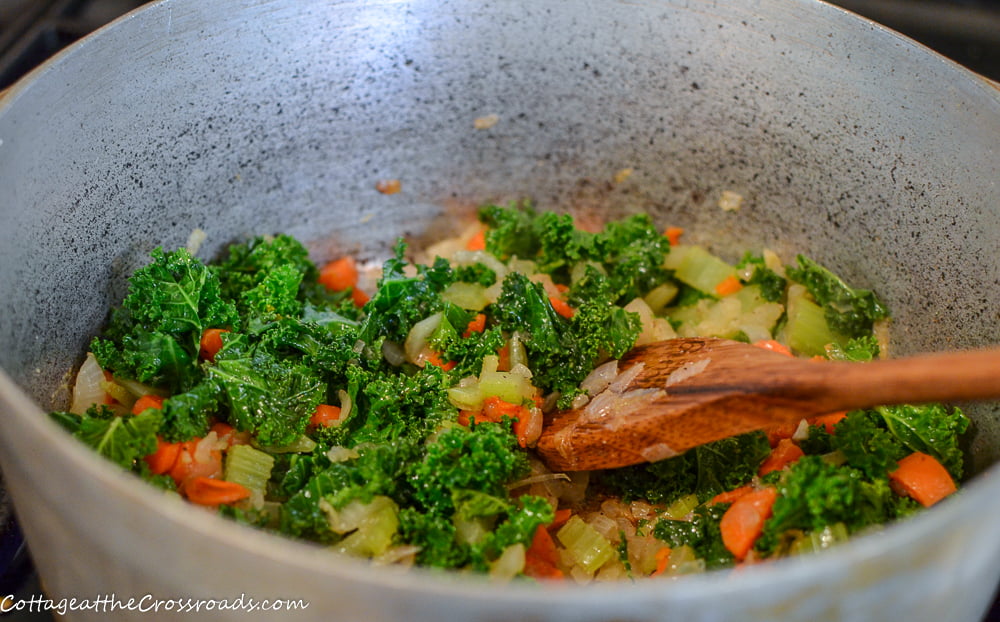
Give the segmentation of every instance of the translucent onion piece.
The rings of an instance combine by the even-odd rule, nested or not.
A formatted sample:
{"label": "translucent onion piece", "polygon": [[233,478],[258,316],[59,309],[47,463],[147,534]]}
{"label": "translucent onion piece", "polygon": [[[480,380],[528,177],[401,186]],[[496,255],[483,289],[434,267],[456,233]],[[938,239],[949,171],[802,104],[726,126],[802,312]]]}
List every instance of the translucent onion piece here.
{"label": "translucent onion piece", "polygon": [[416,323],[411,329],[406,339],[404,346],[404,352],[408,361],[417,365],[423,367],[429,354],[428,341],[439,326],[442,318],[442,313],[438,312]]}
{"label": "translucent onion piece", "polygon": [[95,404],[103,404],[105,400],[105,393],[101,385],[104,380],[104,373],[93,354],[88,352],[85,359],[76,377],[71,401],[70,412],[77,414],[83,414],[91,406]]}
{"label": "translucent onion piece", "polygon": [[523,571],[525,563],[525,548],[523,544],[518,543],[509,546],[505,549],[498,559],[491,563],[489,574],[491,578],[504,581],[509,581],[518,575]]}
{"label": "translucent onion piece", "polygon": [[[618,374],[618,360],[612,360],[597,367],[581,382],[580,386],[589,396],[593,396],[603,391],[609,386],[611,382]],[[574,403],[574,408],[578,407]]]}

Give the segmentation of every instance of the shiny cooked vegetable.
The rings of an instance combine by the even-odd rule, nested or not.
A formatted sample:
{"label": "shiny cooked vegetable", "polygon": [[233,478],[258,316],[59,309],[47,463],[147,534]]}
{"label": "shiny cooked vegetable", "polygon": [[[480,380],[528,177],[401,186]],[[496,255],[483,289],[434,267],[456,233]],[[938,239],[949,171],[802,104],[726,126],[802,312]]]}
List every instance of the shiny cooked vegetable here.
{"label": "shiny cooked vegetable", "polygon": [[472,570],[507,579],[590,581],[678,575],[824,549],[942,500],[963,476],[960,436],[969,423],[961,411],[938,405],[890,407],[829,415],[795,425],[726,439],[659,462],[605,472],[553,473],[532,454],[547,411],[583,404],[614,380],[614,361],[636,344],[679,336],[716,336],[742,340],[796,356],[866,361],[884,354],[876,335],[889,314],[873,292],[850,287],[827,269],[801,255],[788,267],[771,251],[746,254],[734,265],[701,246],[684,244],[681,228],[659,231],[645,214],[610,223],[597,233],[580,230],[569,215],[537,211],[529,203],[481,207],[478,225],[427,250],[425,262],[411,262],[401,240],[371,289],[350,256],[316,267],[299,241],[282,234],[233,245],[219,261],[206,265],[185,250],[153,250],[150,263],[132,275],[126,299],[113,312],[78,373],[72,407],[52,417],[101,454],[155,485],[241,522],[379,562]]}

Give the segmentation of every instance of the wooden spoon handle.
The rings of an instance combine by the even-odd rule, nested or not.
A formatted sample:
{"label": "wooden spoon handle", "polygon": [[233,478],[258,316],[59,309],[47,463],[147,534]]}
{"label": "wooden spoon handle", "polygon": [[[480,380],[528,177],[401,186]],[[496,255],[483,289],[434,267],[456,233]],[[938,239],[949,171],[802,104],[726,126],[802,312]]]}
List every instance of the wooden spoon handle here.
{"label": "wooden spoon handle", "polygon": [[847,410],[885,404],[937,402],[1000,398],[1000,348],[969,351],[935,353],[904,358],[875,361],[866,364],[832,363],[803,366],[803,374],[790,379],[797,387],[776,388],[775,391],[801,391],[816,401],[818,408],[830,411]]}

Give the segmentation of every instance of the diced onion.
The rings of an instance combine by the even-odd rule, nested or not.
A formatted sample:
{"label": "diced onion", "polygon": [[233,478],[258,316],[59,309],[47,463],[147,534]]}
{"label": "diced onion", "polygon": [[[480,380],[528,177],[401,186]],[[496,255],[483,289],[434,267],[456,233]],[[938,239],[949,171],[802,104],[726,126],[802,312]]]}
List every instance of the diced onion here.
{"label": "diced onion", "polygon": [[502,553],[499,558],[490,564],[490,569],[489,574],[492,579],[507,581],[511,580],[523,571],[525,563],[525,547],[520,542],[507,547]]}
{"label": "diced onion", "polygon": [[[614,378],[618,375],[618,360],[612,360],[597,367],[581,382],[580,386],[589,396],[593,396],[605,390]],[[578,407],[574,403],[574,408]]]}
{"label": "diced onion", "polygon": [[442,313],[438,312],[416,323],[411,329],[406,339],[404,346],[404,352],[408,361],[422,367],[424,366],[429,355],[428,342],[432,334],[436,331],[440,324],[443,316]]}
{"label": "diced onion", "polygon": [[406,354],[402,346],[395,342],[391,341],[384,341],[382,347],[382,355],[389,364],[397,367],[406,362]]}
{"label": "diced onion", "polygon": [[101,385],[104,380],[104,374],[95,357],[92,353],[88,352],[75,380],[70,410],[73,414],[82,414],[94,404],[103,404],[105,400],[105,393]]}
{"label": "diced onion", "polygon": [[341,446],[332,446],[326,453],[326,457],[333,463],[345,462],[359,457],[359,453],[353,449],[348,448]]}

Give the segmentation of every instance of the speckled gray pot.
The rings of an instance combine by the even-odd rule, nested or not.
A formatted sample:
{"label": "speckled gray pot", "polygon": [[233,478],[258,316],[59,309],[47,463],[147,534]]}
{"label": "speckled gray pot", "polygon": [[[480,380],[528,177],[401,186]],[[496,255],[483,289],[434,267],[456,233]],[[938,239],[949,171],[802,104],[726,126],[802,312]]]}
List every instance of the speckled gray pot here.
{"label": "speckled gray pot", "polygon": [[[155,245],[180,246],[196,226],[208,232],[205,257],[249,234],[287,231],[311,241],[318,259],[344,250],[379,259],[400,233],[422,238],[446,232],[457,213],[480,201],[531,195],[542,205],[604,215],[644,210],[720,250],[768,245],[786,254],[803,249],[855,282],[882,292],[895,310],[894,345],[897,353],[978,345],[1000,341],[1000,94],[985,82],[893,33],[822,3],[805,0],[511,1],[489,3],[452,1],[166,0],[139,11],[75,46],[12,89],[0,105],[0,459],[47,590],[55,598],[270,598],[304,599],[309,607],[281,619],[396,620],[973,620],[981,615],[1000,574],[1000,474],[992,465],[1000,456],[997,406],[969,407],[976,424],[971,468],[980,475],[962,494],[912,521],[818,556],[681,580],[583,587],[501,586],[379,569],[243,528],[165,498],[99,460],[51,425],[41,411],[66,404],[63,381],[123,288],[123,278]],[[727,188],[746,197],[742,211],[723,212],[715,205]],[[71,611],[72,620],[138,616],[135,611]],[[400,194],[379,195],[376,180],[402,179]],[[495,113],[493,128],[475,130],[473,120]],[[211,617],[242,620],[244,611],[226,611]],[[615,183],[615,173],[627,167],[633,176]]]}

